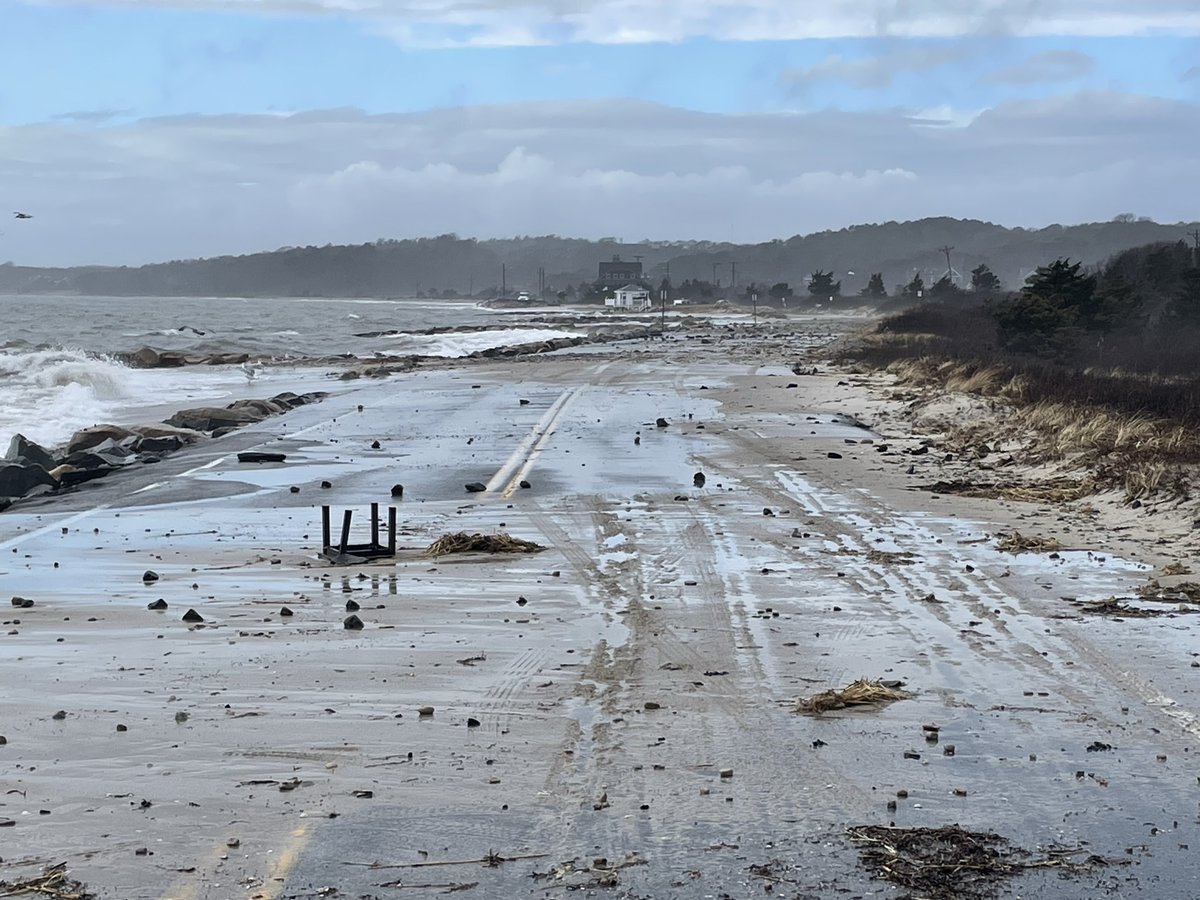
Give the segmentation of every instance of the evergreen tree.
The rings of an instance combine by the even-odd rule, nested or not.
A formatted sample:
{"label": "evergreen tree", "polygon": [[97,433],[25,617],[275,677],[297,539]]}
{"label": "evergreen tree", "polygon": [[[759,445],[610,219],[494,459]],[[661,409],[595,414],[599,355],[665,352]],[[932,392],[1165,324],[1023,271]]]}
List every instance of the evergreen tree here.
{"label": "evergreen tree", "polygon": [[999,277],[994,274],[986,264],[981,264],[972,270],[971,288],[974,292],[984,294],[996,294],[1003,291],[1003,285]]}
{"label": "evergreen tree", "polygon": [[901,290],[904,297],[912,299],[923,299],[925,291],[925,285],[920,273],[917,273],[912,280]]}
{"label": "evergreen tree", "polygon": [[867,286],[860,291],[860,296],[882,299],[887,297],[887,291],[883,280],[882,273],[872,273],[868,282]]}
{"label": "evergreen tree", "polygon": [[812,273],[807,287],[809,292],[813,297],[822,298],[831,298],[841,295],[841,281],[834,282],[834,273],[818,270]]}

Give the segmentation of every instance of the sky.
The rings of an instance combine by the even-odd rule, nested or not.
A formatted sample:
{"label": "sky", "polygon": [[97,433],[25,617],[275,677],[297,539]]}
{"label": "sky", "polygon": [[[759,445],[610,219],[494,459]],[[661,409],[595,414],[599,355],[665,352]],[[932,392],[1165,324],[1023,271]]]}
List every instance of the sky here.
{"label": "sky", "polygon": [[1200,141],[1200,4],[1193,0],[669,0],[0,0],[0,260],[32,265],[121,264],[448,233],[481,238],[532,235],[755,242],[863,223],[948,215],[1028,227],[1105,220],[1126,212],[1170,223],[1200,218],[1196,175]]}

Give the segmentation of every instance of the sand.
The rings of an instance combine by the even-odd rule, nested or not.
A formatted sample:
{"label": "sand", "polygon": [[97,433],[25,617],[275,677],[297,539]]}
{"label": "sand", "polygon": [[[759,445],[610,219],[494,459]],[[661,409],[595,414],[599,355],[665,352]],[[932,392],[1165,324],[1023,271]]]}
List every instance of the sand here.
{"label": "sand", "polygon": [[[1016,883],[1029,895],[1093,897],[1100,883],[1132,896],[1183,897],[1200,893],[1187,845],[1196,839],[1193,750],[1199,737],[1192,617],[1118,620],[1081,614],[1081,603],[1132,593],[1191,545],[1156,545],[1155,518],[1125,513],[1128,532],[1080,508],[937,496],[913,488],[957,473],[938,453],[904,454],[921,443],[883,377],[838,372],[814,354],[854,323],[797,318],[749,327],[699,321],[670,337],[518,359],[444,364],[366,384],[337,384],[330,399],[62,497],[28,502],[0,515],[4,591],[36,602],[6,613],[0,643],[7,687],[0,699],[0,819],[7,819],[0,880],[25,878],[58,861],[102,898],[395,896],[455,891],[470,896],[705,896],[761,894],[764,885],[802,896],[878,892],[844,833],[853,824],[985,827],[1026,848],[1078,843],[1122,862],[1077,882],[1034,871]],[[358,541],[370,501],[387,504],[394,483],[404,483],[397,558],[335,568],[320,558],[320,505],[355,510]],[[901,682],[913,698],[881,708],[796,715],[795,700],[861,678]],[[454,531],[507,533],[546,546],[539,554],[424,556],[433,539]],[[1056,538],[1069,549],[1053,556],[1001,553],[995,538],[1012,530]],[[239,465],[235,453],[249,448],[287,453],[284,464]],[[344,630],[347,599],[357,604],[363,630]],[[792,375],[795,362],[818,366],[818,375]],[[194,607],[204,623],[180,621]]]}

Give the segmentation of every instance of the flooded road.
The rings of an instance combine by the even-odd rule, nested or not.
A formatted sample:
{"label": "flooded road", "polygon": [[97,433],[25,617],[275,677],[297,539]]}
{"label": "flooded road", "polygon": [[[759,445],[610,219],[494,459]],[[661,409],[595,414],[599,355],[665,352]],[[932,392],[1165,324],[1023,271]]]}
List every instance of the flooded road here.
{"label": "flooded road", "polygon": [[[5,614],[0,651],[8,688],[0,699],[0,819],[8,819],[0,878],[27,877],[61,860],[100,897],[190,900],[337,896],[638,897],[897,896],[862,870],[844,831],[857,823],[992,829],[1026,848],[1077,847],[1115,862],[1069,879],[1048,868],[1011,882],[1012,896],[1198,897],[1191,843],[1200,841],[1194,754],[1199,737],[1194,625],[1188,617],[1117,621],[1079,616],[1078,603],[1133,592],[1153,574],[1148,565],[1084,545],[1052,556],[1000,553],[994,537],[1013,526],[1014,510],[909,490],[908,465],[932,466],[846,414],[852,390],[835,375],[793,376],[786,367],[818,340],[797,331],[768,347],[745,337],[707,345],[686,336],[599,352],[419,371],[335,392],[326,400],[56,499],[27,503],[0,516],[0,565],[6,593],[36,602]],[[337,568],[320,559],[320,505],[355,510],[353,541],[362,539],[367,507],[400,483],[398,557]],[[794,700],[862,677],[900,681],[915,697],[881,709],[797,715]],[[444,533],[506,531],[548,548],[533,555],[424,557],[421,550]],[[243,449],[285,452],[284,464],[239,465]],[[348,600],[357,605],[362,631],[343,629]]]}

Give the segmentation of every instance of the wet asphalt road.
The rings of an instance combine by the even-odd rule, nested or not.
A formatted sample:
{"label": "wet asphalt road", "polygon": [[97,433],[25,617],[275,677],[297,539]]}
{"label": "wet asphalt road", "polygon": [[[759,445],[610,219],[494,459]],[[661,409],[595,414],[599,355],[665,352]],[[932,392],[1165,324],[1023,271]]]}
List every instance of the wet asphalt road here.
{"label": "wet asphalt road", "polygon": [[[439,369],[362,386],[164,461],[0,517],[6,590],[38,597],[38,607],[2,643],[5,669],[22,673],[30,690],[10,692],[0,707],[8,738],[0,763],[12,789],[0,814],[17,819],[5,853],[6,876],[61,857],[103,897],[531,896],[704,897],[887,895],[864,875],[843,830],[856,823],[992,827],[1024,847],[1074,846],[1123,862],[1066,881],[1052,869],[1014,881],[1010,896],[1200,896],[1190,848],[1197,822],[1186,642],[1191,624],[1064,620],[1070,598],[1103,597],[1145,581],[1144,569],[1099,553],[1015,558],[995,551],[987,509],[900,490],[902,467],[876,452],[877,435],[845,423],[823,384],[797,385],[771,360],[730,362],[679,341],[615,354]],[[332,570],[316,559],[319,505],[363,509],[403,482],[399,561]],[[903,679],[917,697],[876,712],[797,716],[792,700],[863,676]],[[418,551],[441,532],[506,530],[550,548],[534,557],[427,560]],[[247,468],[233,454],[247,448],[285,451],[287,464]],[[346,598],[359,602],[366,629],[353,635],[340,628]],[[188,629],[175,618],[189,604],[204,613],[206,628]],[[151,619],[144,603],[162,594],[171,612]],[[940,742],[926,743],[921,725],[939,723]],[[139,583],[145,567],[162,574],[154,588]],[[489,483],[486,495],[467,495],[466,481]]]}

